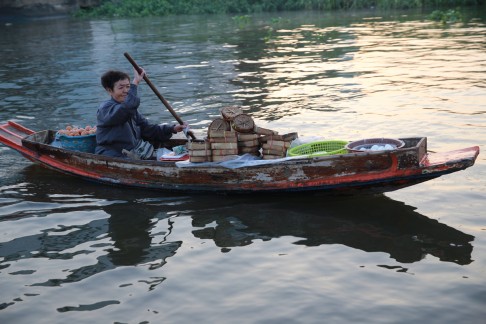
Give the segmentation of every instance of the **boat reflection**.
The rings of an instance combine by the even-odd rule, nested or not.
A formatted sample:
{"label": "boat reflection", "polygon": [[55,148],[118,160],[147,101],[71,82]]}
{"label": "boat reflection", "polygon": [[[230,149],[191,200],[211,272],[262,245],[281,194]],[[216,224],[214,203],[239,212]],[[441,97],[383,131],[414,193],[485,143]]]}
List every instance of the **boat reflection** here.
{"label": "boat reflection", "polygon": [[[22,227],[14,232],[23,233],[12,239],[0,242],[0,269],[8,268],[14,263],[22,259],[47,260],[62,263],[65,270],[62,275],[31,284],[33,286],[59,286],[66,283],[78,282],[97,274],[122,266],[140,265],[152,270],[163,266],[168,258],[174,255],[183,242],[167,240],[173,228],[169,213],[159,212],[159,205],[153,205],[144,200],[145,196],[132,195],[130,191],[73,181],[67,186],[62,176],[34,165],[26,168],[18,177],[18,184],[0,187],[0,192],[5,199],[0,205],[0,220],[4,222],[4,231],[9,231],[5,227],[11,228]],[[94,262],[80,263],[77,259],[82,255],[96,254]],[[147,282],[151,289],[166,279],[152,276]],[[34,181],[46,177],[50,180]],[[26,228],[32,225],[36,228]],[[31,274],[35,276],[36,270]]]}
{"label": "boat reflection", "polygon": [[211,239],[224,251],[229,251],[231,248],[250,244],[255,240],[269,240],[285,236],[292,236],[300,239],[294,243],[309,246],[318,246],[324,244],[341,244],[368,252],[385,252],[398,262],[409,263],[420,261],[427,255],[432,255],[443,261],[465,265],[471,263],[472,243],[474,237],[416,212],[414,207],[393,200],[383,195],[371,196],[328,198],[316,200],[316,197],[300,198],[287,197],[273,201],[247,201],[235,206],[229,210],[211,209],[193,216],[194,236],[203,239]]}
{"label": "boat reflection", "polygon": [[[151,208],[146,208],[140,204],[129,204],[116,204],[103,209],[111,215],[108,221],[108,234],[111,238],[113,242],[113,249],[110,250],[108,256],[113,263],[117,265],[122,265],[151,264],[150,269],[162,266],[167,258],[173,255],[180,246],[182,242],[174,242],[166,241],[171,232],[173,224],[170,219],[159,218],[156,212]],[[163,235],[161,239],[154,240],[154,235],[151,230],[158,221],[166,221],[168,230],[155,236]]]}
{"label": "boat reflection", "polygon": [[[1,219],[12,221],[5,226],[29,226],[29,220],[41,228],[37,231],[31,231],[10,241],[0,242],[0,268],[8,268],[11,263],[23,258],[43,258],[67,262],[65,275],[35,284],[45,286],[60,285],[67,282],[75,282],[119,266],[142,265],[150,269],[162,267],[176,252],[183,242],[171,241],[170,234],[179,217],[190,217],[192,221],[191,235],[202,240],[213,240],[222,252],[230,252],[232,248],[248,246],[256,240],[266,241],[286,236],[296,237],[295,243],[311,247],[326,244],[340,244],[367,252],[381,252],[402,263],[414,263],[430,254],[442,261],[465,265],[471,263],[473,236],[420,214],[413,207],[381,195],[330,197],[292,195],[261,198],[257,196],[232,197],[220,196],[190,196],[170,195],[140,190],[115,188],[73,180],[66,187],[64,176],[37,166],[26,167],[18,180],[20,188],[6,190],[4,203],[0,207]],[[53,216],[78,212],[81,216],[67,216],[68,224],[38,222],[34,218]],[[97,254],[95,263],[81,264],[73,261],[77,255],[93,253]],[[87,213],[97,213],[95,218],[82,219]],[[19,218],[26,223],[14,224]],[[158,278],[155,286],[166,278]]]}

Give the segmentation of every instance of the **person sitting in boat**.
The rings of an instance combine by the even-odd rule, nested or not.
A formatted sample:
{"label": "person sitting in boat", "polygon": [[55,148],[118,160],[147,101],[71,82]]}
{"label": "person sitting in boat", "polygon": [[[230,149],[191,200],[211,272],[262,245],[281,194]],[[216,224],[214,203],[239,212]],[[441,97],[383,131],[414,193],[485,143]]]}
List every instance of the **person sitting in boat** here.
{"label": "person sitting in boat", "polygon": [[101,78],[101,84],[111,97],[110,99],[102,103],[98,109],[97,114],[97,126],[96,137],[97,145],[94,153],[115,157],[122,157],[142,159],[149,159],[153,157],[154,148],[148,141],[152,140],[161,141],[165,141],[171,138],[173,134],[183,131],[188,125],[171,124],[173,125],[163,124],[159,125],[150,123],[138,110],[140,103],[140,99],[137,94],[137,88],[145,73],[143,69],[140,74],[134,68],[134,77],[131,84],[129,75],[124,72],[111,70],[104,73]]}

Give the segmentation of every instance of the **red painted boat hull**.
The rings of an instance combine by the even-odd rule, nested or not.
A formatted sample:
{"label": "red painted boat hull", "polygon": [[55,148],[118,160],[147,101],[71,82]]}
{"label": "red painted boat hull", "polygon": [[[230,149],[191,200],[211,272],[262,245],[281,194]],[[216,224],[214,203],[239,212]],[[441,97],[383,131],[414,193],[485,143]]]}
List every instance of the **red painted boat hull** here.
{"label": "red painted boat hull", "polygon": [[478,146],[442,153],[427,153],[427,138],[402,138],[406,144],[404,148],[391,151],[352,153],[309,158],[292,159],[277,163],[232,169],[216,164],[186,167],[178,167],[175,162],[144,161],[113,158],[94,154],[71,151],[49,145],[52,141],[55,132],[51,130],[35,132],[12,121],[0,126],[0,142],[19,152],[29,160],[62,173],[105,184],[191,193],[203,192],[210,193],[262,193],[307,192],[345,193],[364,190],[379,192],[391,191],[439,177],[446,174],[466,169],[474,164],[479,152]]}

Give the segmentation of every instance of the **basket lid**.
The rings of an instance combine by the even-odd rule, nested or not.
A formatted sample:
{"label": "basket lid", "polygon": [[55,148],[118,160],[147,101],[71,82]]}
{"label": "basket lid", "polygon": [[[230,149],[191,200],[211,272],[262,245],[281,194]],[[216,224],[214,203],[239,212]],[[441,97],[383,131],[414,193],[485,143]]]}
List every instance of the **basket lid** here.
{"label": "basket lid", "polygon": [[214,131],[228,131],[230,130],[230,126],[228,122],[222,118],[215,118],[210,124],[208,128],[208,130],[209,132]]}
{"label": "basket lid", "polygon": [[236,131],[244,133],[248,133],[254,131],[255,125],[253,120],[252,117],[246,114],[241,114],[237,116],[236,116],[233,121],[233,127]]}
{"label": "basket lid", "polygon": [[228,107],[224,107],[221,111],[221,113],[224,119],[228,121],[233,121],[234,118],[239,115],[243,113],[243,112],[240,107],[236,106],[226,106]]}

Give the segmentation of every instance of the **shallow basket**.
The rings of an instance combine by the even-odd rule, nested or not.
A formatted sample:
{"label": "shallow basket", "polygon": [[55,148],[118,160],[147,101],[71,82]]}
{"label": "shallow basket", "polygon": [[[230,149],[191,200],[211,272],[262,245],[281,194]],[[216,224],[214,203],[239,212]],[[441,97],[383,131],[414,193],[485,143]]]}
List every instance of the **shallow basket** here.
{"label": "shallow basket", "polygon": [[[363,139],[358,141],[354,141],[349,143],[345,146],[347,151],[355,153],[360,152],[375,151],[370,149],[375,145],[382,146],[389,144],[394,149],[399,149],[404,147],[406,143],[401,140],[397,139],[383,138],[372,138],[368,139]],[[376,150],[379,151],[381,150]]]}
{"label": "shallow basket", "polygon": [[94,153],[96,146],[96,134],[77,136],[68,136],[56,133],[55,140],[53,144],[54,145],[65,149],[78,151],[90,153]]}
{"label": "shallow basket", "polygon": [[308,143],[297,146],[292,148],[288,150],[288,156],[300,156],[305,155],[310,157],[319,156],[331,155],[338,154],[343,154],[348,153],[344,146],[349,142],[340,140],[332,140],[328,141],[321,141]]}

